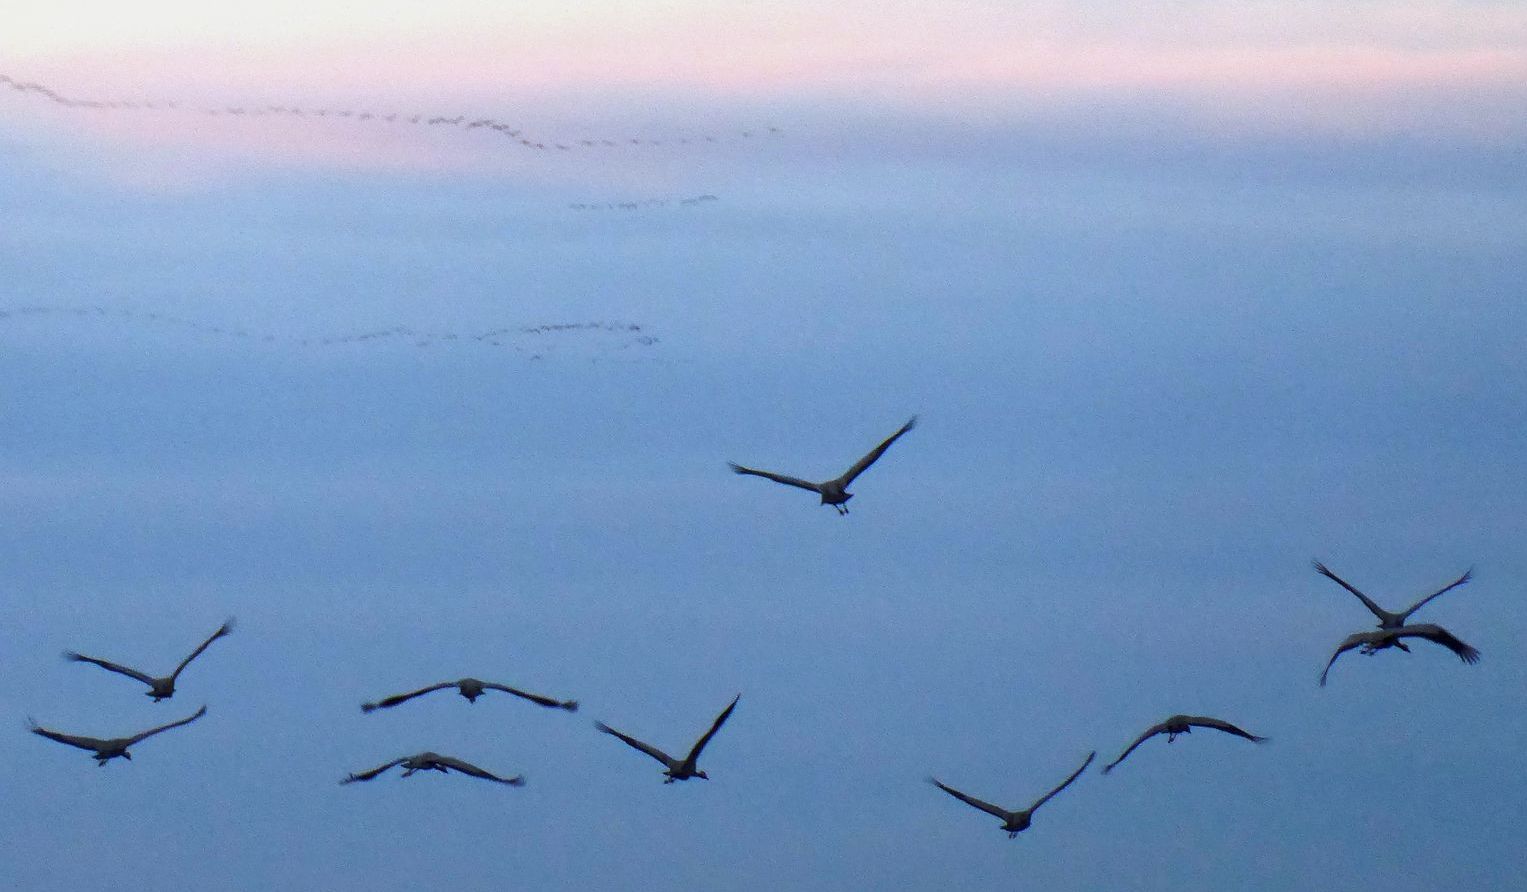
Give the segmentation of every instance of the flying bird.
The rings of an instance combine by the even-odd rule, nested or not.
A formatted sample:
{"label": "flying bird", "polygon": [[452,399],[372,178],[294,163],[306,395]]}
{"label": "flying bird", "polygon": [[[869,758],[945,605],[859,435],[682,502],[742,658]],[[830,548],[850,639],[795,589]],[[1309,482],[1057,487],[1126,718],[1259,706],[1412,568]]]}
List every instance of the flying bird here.
{"label": "flying bird", "polygon": [[917,417],[913,416],[908,422],[857,462],[839,477],[819,483],[811,482],[798,478],[750,468],[733,463],[728,464],[736,474],[759,476],[773,481],[818,493],[823,505],[832,505],[841,516],[850,513],[846,503],[854,496],[846,491],[848,486],[877,460],[900,437],[916,426]]}
{"label": "flying bird", "polygon": [[1058,786],[1043,796],[1026,809],[1019,811],[1009,811],[1000,807],[968,795],[930,776],[929,781],[945,792],[971,806],[1003,820],[1002,830],[1006,831],[1011,839],[1030,827],[1033,813],[1040,807],[1076,780],[1091,763],[1097,754],[1094,750],[1077,770]]}
{"label": "flying bird", "polygon": [[705,746],[731,715],[740,698],[740,693],[717,717],[711,726],[682,760],[675,759],[657,748],[618,731],[600,722],[595,723],[598,730],[618,738],[630,746],[646,754],[664,765],[665,784],[692,778],[708,779],[707,772],[697,769],[696,763]]}
{"label": "flying bird", "polygon": [[103,766],[111,759],[119,757],[131,760],[130,747],[155,734],[191,723],[204,715],[208,709],[204,706],[187,718],[156,727],[130,737],[103,739],[65,734],[44,728],[30,720],[30,732],[64,744],[93,752],[99,766]]}
{"label": "flying bird", "polygon": [[140,671],[105,660],[84,655],[71,651],[65,653],[65,658],[71,661],[91,663],[107,670],[133,678],[149,686],[150,690],[144,693],[156,702],[173,697],[175,690],[175,683],[180,673],[214,641],[231,633],[233,626],[233,619],[226,622],[180,663],[170,675],[163,677],[154,677]]}
{"label": "flying bird", "polygon": [[396,766],[404,766],[402,777],[408,777],[418,771],[434,770],[444,773],[454,771],[471,776],[512,786],[523,786],[525,782],[523,775],[503,778],[460,759],[427,751],[413,755],[398,758],[370,770],[349,774],[339,783],[346,784],[361,781],[368,781]]}
{"label": "flying bird", "polygon": [[1342,641],[1328,662],[1320,677],[1319,684],[1325,686],[1331,666],[1344,653],[1360,646],[1363,655],[1369,655],[1394,646],[1407,653],[1411,650],[1401,639],[1407,637],[1423,638],[1448,648],[1467,664],[1473,664],[1479,661],[1481,655],[1477,649],[1463,642],[1442,627],[1434,624],[1417,624],[1396,628],[1354,633]]}
{"label": "flying bird", "polygon": [[487,690],[502,691],[549,708],[557,708],[572,712],[578,710],[578,702],[574,700],[564,701],[527,692],[506,685],[469,678],[464,678],[457,681],[439,683],[411,692],[388,697],[375,702],[369,702],[362,705],[363,712],[369,713],[380,708],[389,708],[425,694],[455,687],[460,695],[472,703]]}
{"label": "flying bird", "polygon": [[1267,738],[1252,734],[1232,724],[1216,718],[1177,714],[1153,726],[1143,733],[1115,760],[1102,769],[1105,774],[1109,772],[1120,763],[1143,742],[1153,736],[1164,733],[1168,735],[1168,743],[1172,743],[1178,734],[1190,734],[1192,727],[1210,728],[1238,736],[1256,743],[1264,742]]}
{"label": "flying bird", "polygon": [[1391,612],[1380,607],[1362,592],[1335,574],[1317,559],[1313,564],[1317,572],[1335,582],[1357,597],[1379,620],[1378,625],[1380,629],[1397,629],[1405,626],[1410,616],[1427,603],[1445,593],[1470,581],[1472,577],[1472,567],[1455,580],[1418,601],[1404,611],[1399,613]]}

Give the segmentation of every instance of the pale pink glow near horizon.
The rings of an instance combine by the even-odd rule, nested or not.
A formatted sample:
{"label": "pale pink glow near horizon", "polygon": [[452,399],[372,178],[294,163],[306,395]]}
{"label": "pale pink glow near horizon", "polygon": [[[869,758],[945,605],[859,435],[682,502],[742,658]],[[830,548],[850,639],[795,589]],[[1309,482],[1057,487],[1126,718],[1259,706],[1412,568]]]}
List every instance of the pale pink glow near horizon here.
{"label": "pale pink glow near horizon", "polygon": [[[263,18],[226,18],[171,2],[152,3],[143,22],[105,3],[94,7],[106,23],[121,18],[121,40],[102,24],[72,43],[64,27],[37,13],[0,41],[1,71],[84,98],[304,104],[346,103],[375,110],[509,117],[552,138],[781,126],[790,131],[789,109],[830,117],[838,111],[995,121],[1104,103],[1188,111],[1227,136],[1293,130],[1350,138],[1418,130],[1453,138],[1497,140],[1520,132],[1519,115],[1473,114],[1469,96],[1491,108],[1527,94],[1527,8],[1487,7],[1470,19],[1445,0],[1402,4],[1397,9],[1332,10],[1326,18],[1301,9],[1271,18],[1266,3],[1184,4],[1204,20],[1197,29],[1184,17],[1177,30],[1125,6],[1093,19],[1049,2],[1015,14],[1000,4],[970,4],[957,10],[896,0],[876,7],[854,1],[826,13],[796,3],[715,5],[678,2],[642,10],[640,4],[594,4],[569,11],[549,3],[526,3],[520,18],[489,2],[464,3],[455,15],[388,1],[372,20],[351,4],[281,2]],[[84,127],[128,142],[204,143],[210,151],[243,150],[302,163],[381,169],[480,165],[487,151],[509,154],[508,165],[534,168],[535,158],[458,133],[459,149],[417,134],[285,126],[228,135],[228,129],[95,116]],[[1267,22],[1260,33],[1236,12],[1259,8]],[[36,99],[3,96],[8,118]]]}

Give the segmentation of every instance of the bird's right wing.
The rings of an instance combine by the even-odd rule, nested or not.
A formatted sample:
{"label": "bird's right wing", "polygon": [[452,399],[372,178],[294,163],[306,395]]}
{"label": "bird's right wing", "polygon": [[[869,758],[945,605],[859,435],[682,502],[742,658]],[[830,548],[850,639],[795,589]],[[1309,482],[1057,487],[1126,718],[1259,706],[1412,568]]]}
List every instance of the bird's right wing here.
{"label": "bird's right wing", "polygon": [[1411,606],[1401,614],[1402,618],[1406,619],[1430,601],[1449,591],[1470,581],[1472,577],[1472,567],[1462,575],[1462,576],[1435,592],[1421,599]]}
{"label": "bird's right wing", "polygon": [[917,417],[915,415],[896,432],[881,443],[856,463],[840,478],[846,488],[853,480],[880,458],[883,453],[900,437],[916,426]]}
{"label": "bird's right wing", "polygon": [[696,761],[707,744],[727,720],[734,710],[740,698],[739,693],[730,704],[719,714],[705,734],[695,743],[685,760],[692,764]]}
{"label": "bird's right wing", "polygon": [[1318,573],[1334,581],[1361,600],[1364,605],[1381,621],[1386,620],[1386,614],[1380,607],[1359,590],[1332,572],[1321,561],[1317,560],[1312,563]]}
{"label": "bird's right wing", "polygon": [[577,711],[578,707],[577,701],[562,701],[553,698],[527,692],[502,684],[488,682],[483,684],[485,688],[502,691],[527,700],[548,708],[559,708],[570,712]]}
{"label": "bird's right wing", "polygon": [[665,752],[616,730],[597,720],[595,724],[598,730],[616,737],[632,747],[646,754],[667,766],[673,761]]}
{"label": "bird's right wing", "polygon": [[153,686],[155,679],[140,671],[105,660],[88,656],[68,650],[64,655],[65,659],[72,661],[91,663],[109,671],[130,677],[150,686]]}
{"label": "bird's right wing", "polygon": [[1189,719],[1191,725],[1219,730],[1246,739],[1255,743],[1265,742],[1268,738],[1252,734],[1227,721],[1211,717],[1201,716],[1194,716]]}
{"label": "bird's right wing", "polygon": [[406,761],[408,757],[400,757],[370,770],[357,773],[348,774],[339,784],[347,784],[360,781],[368,781],[378,776],[388,770]]}
{"label": "bird's right wing", "polygon": [[202,717],[207,711],[207,707],[204,705],[189,717],[144,731],[129,738],[129,745],[139,742],[149,737],[167,730],[186,725]]}
{"label": "bird's right wing", "polygon": [[95,752],[103,741],[95,738],[65,734],[44,728],[33,722],[29,725],[29,730],[33,733],[64,744]]}
{"label": "bird's right wing", "polygon": [[1162,722],[1149,728],[1127,747],[1119,757],[1102,769],[1103,773],[1107,774],[1147,739],[1166,730],[1166,723]]}
{"label": "bird's right wing", "polygon": [[1463,642],[1441,626],[1433,624],[1419,624],[1404,627],[1395,634],[1410,637],[1421,637],[1446,647],[1456,654],[1465,663],[1472,664],[1479,661],[1481,655],[1477,649]]}
{"label": "bird's right wing", "polygon": [[1330,668],[1342,654],[1372,640],[1372,634],[1359,632],[1350,635],[1340,643],[1338,647],[1331,657],[1321,675],[1319,681],[1320,686],[1325,686]]}
{"label": "bird's right wing", "polygon": [[982,811],[1007,821],[1012,813],[993,804],[968,795],[943,783],[935,778],[929,777],[928,781],[940,789],[959,800]]}
{"label": "bird's right wing", "polygon": [[233,626],[233,620],[229,619],[217,630],[203,642],[188,656],[179,664],[170,677],[175,679],[189,663],[196,658],[214,641],[231,633]]}
{"label": "bird's right wing", "polygon": [[514,786],[524,786],[524,776],[517,776],[509,778],[503,778],[457,758],[446,756],[437,756],[436,763],[467,775]]}
{"label": "bird's right wing", "polygon": [[1094,750],[1076,771],[1058,786],[1043,796],[1032,805],[1029,810],[1031,812],[1037,809],[1075,781],[1091,763],[1097,754]]}
{"label": "bird's right wing", "polygon": [[379,708],[388,708],[398,705],[411,699],[432,692],[457,686],[455,682],[443,682],[410,692],[387,697],[379,701],[364,703],[361,708],[364,712],[368,713]]}
{"label": "bird's right wing", "polygon": [[735,474],[759,476],[783,484],[792,486],[819,493],[821,491],[818,485],[798,478],[766,471],[749,468],[733,463],[728,464]]}

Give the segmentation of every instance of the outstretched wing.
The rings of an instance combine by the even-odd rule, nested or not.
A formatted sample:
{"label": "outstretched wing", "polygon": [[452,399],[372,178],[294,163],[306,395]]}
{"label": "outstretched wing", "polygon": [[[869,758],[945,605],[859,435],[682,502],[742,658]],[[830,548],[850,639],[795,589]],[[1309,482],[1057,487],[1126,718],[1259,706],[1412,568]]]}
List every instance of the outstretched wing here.
{"label": "outstretched wing", "polygon": [[400,757],[377,767],[363,772],[349,774],[339,783],[343,785],[360,781],[368,781],[378,776],[388,770],[406,761],[408,757]]}
{"label": "outstretched wing", "polygon": [[1012,813],[993,804],[968,795],[943,783],[935,778],[929,776],[928,781],[950,795],[969,805],[1005,821],[1009,819]]}
{"label": "outstretched wing", "polygon": [[437,756],[435,761],[441,765],[464,774],[513,786],[523,786],[525,782],[523,776],[516,776],[509,778],[502,778],[476,766],[459,759],[447,756]]}
{"label": "outstretched wing", "polygon": [[1401,614],[1402,622],[1430,601],[1445,593],[1470,581],[1472,577],[1472,567],[1462,575],[1462,576],[1435,592],[1423,598],[1411,606]]}
{"label": "outstretched wing", "polygon": [[129,745],[139,742],[149,737],[167,730],[186,725],[202,717],[207,711],[207,707],[204,705],[189,717],[144,731],[129,738]]}
{"label": "outstretched wing", "polygon": [[33,733],[58,742],[85,750],[96,751],[104,741],[94,738],[65,734],[44,728],[29,719],[29,730]]}
{"label": "outstretched wing", "polygon": [[578,702],[573,700],[563,701],[548,697],[527,692],[505,685],[489,682],[483,684],[484,688],[502,691],[527,700],[548,708],[558,708],[573,712],[578,710]]}
{"label": "outstretched wing", "polygon": [[202,643],[188,656],[179,664],[171,675],[172,679],[176,678],[187,665],[198,656],[214,641],[231,633],[233,626],[233,620],[229,619],[217,630]]}
{"label": "outstretched wing", "polygon": [[858,476],[875,462],[896,440],[915,426],[918,418],[914,416],[896,432],[881,443],[856,463],[840,478],[845,488]]}
{"label": "outstretched wing", "polygon": [[1135,739],[1117,759],[1102,768],[1103,773],[1108,773],[1147,739],[1166,730],[1167,726],[1165,722],[1152,726]]}
{"label": "outstretched wing", "polygon": [[1318,573],[1334,581],[1361,600],[1364,605],[1379,619],[1383,621],[1387,618],[1385,612],[1374,602],[1359,590],[1332,572],[1321,562],[1317,560],[1312,563]]}
{"label": "outstretched wing", "polygon": [[1363,632],[1350,635],[1340,643],[1338,647],[1331,657],[1321,675],[1319,681],[1320,686],[1325,686],[1330,668],[1342,654],[1356,647],[1370,642],[1374,636],[1370,633]]}
{"label": "outstretched wing", "polygon": [[1077,770],[1058,786],[1043,796],[1032,805],[1029,810],[1031,812],[1037,809],[1075,781],[1091,763],[1097,754],[1094,750]]}
{"label": "outstretched wing", "polygon": [[1403,627],[1395,632],[1396,637],[1420,637],[1446,647],[1456,654],[1464,663],[1473,664],[1479,661],[1480,653],[1477,649],[1463,642],[1442,627],[1434,624],[1417,624]]}
{"label": "outstretched wing", "polygon": [[91,663],[109,671],[128,676],[152,687],[155,679],[142,672],[112,662],[70,651],[64,653],[64,658],[71,661]]}
{"label": "outstretched wing", "polygon": [[704,748],[731,715],[740,699],[740,693],[734,699],[717,717],[710,728],[694,745],[686,758],[686,762],[692,765],[696,762]]}
{"label": "outstretched wing", "polygon": [[1264,742],[1268,738],[1252,734],[1228,722],[1212,717],[1194,716],[1189,718],[1189,725],[1214,729],[1238,736],[1256,743]]}
{"label": "outstretched wing", "polygon": [[604,724],[596,721],[595,725],[598,730],[616,737],[632,747],[646,754],[660,762],[666,767],[672,762],[671,758],[665,753],[659,749],[627,735]]}
{"label": "outstretched wing", "polygon": [[456,687],[456,682],[443,682],[407,693],[387,697],[379,701],[361,704],[363,712],[368,713],[379,708],[388,708],[398,705],[411,699],[428,693],[444,689]]}
{"label": "outstretched wing", "polygon": [[759,476],[783,484],[793,486],[814,492],[820,492],[818,485],[798,478],[766,471],[749,468],[733,463],[728,464],[735,474]]}

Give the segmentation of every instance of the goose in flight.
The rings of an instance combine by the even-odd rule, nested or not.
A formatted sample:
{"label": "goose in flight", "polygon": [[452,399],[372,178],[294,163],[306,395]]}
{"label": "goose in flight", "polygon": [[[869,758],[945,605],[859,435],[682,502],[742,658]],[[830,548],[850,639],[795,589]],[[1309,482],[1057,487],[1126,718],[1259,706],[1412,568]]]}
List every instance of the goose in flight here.
{"label": "goose in flight", "polygon": [[728,464],[735,474],[759,476],[783,484],[819,493],[822,505],[832,505],[840,515],[849,514],[846,502],[854,496],[846,491],[855,478],[867,469],[900,437],[916,426],[917,417],[913,416],[908,422],[857,462],[839,477],[818,484],[794,477],[746,467],[733,463]]}
{"label": "goose in flight", "polygon": [[1264,742],[1267,738],[1252,734],[1232,724],[1216,718],[1177,714],[1153,726],[1143,733],[1115,760],[1102,769],[1105,774],[1109,772],[1120,763],[1142,743],[1153,736],[1164,733],[1168,735],[1168,743],[1173,742],[1178,734],[1190,734],[1193,726],[1215,729],[1244,738],[1255,743]]}
{"label": "goose in flight", "polygon": [[1313,564],[1317,572],[1335,582],[1357,597],[1379,620],[1379,629],[1397,629],[1405,626],[1410,616],[1430,601],[1447,592],[1470,581],[1472,577],[1472,568],[1455,580],[1418,601],[1404,611],[1398,613],[1387,611],[1379,606],[1362,592],[1335,574],[1320,561],[1316,560]]}
{"label": "goose in flight", "polygon": [[1040,807],[1076,780],[1094,759],[1097,753],[1093,751],[1077,770],[1058,786],[1040,798],[1028,808],[1021,811],[1010,811],[968,795],[931,777],[929,781],[948,794],[971,806],[1003,820],[1002,829],[1012,838],[1030,827],[1032,814]]}
{"label": "goose in flight", "polygon": [[408,777],[418,771],[434,770],[444,773],[455,771],[471,776],[512,786],[523,786],[525,781],[522,775],[506,778],[502,778],[476,766],[459,759],[427,751],[413,755],[397,758],[370,770],[349,774],[339,783],[346,784],[361,781],[368,781],[396,766],[404,766],[402,777]]}
{"label": "goose in flight", "polygon": [[696,763],[704,748],[729,717],[740,699],[740,693],[717,717],[711,726],[682,760],[675,759],[657,748],[618,731],[600,722],[595,723],[598,730],[618,738],[630,746],[646,754],[664,765],[665,784],[692,778],[708,779],[707,772],[697,769]]}
{"label": "goose in flight", "polygon": [[1344,639],[1333,654],[1320,677],[1319,684],[1325,686],[1331,666],[1344,653],[1360,646],[1362,654],[1369,655],[1394,646],[1408,653],[1410,649],[1401,639],[1407,637],[1423,638],[1448,648],[1467,664],[1473,664],[1479,661],[1481,655],[1477,649],[1463,642],[1442,627],[1434,624],[1416,624],[1402,627],[1355,633]]}
{"label": "goose in flight", "polygon": [[233,619],[226,622],[180,663],[170,675],[163,677],[153,677],[140,671],[101,659],[84,655],[71,651],[65,653],[65,658],[71,661],[91,663],[107,670],[133,678],[149,686],[150,690],[144,693],[156,702],[173,697],[175,690],[175,682],[179,674],[214,641],[229,634],[233,627]]}
{"label": "goose in flight", "polygon": [[44,728],[31,721],[30,732],[58,742],[93,752],[99,766],[103,766],[111,759],[120,757],[131,761],[130,747],[155,734],[191,723],[204,715],[208,709],[204,706],[187,718],[156,727],[129,737],[103,739],[65,734]]}
{"label": "goose in flight", "polygon": [[457,681],[443,682],[414,691],[385,698],[375,702],[364,703],[361,708],[366,714],[380,708],[389,708],[425,694],[455,687],[460,695],[472,703],[487,690],[495,690],[505,692],[548,708],[557,708],[572,712],[578,711],[578,702],[574,700],[563,701],[523,691],[506,685],[469,678],[464,678]]}

